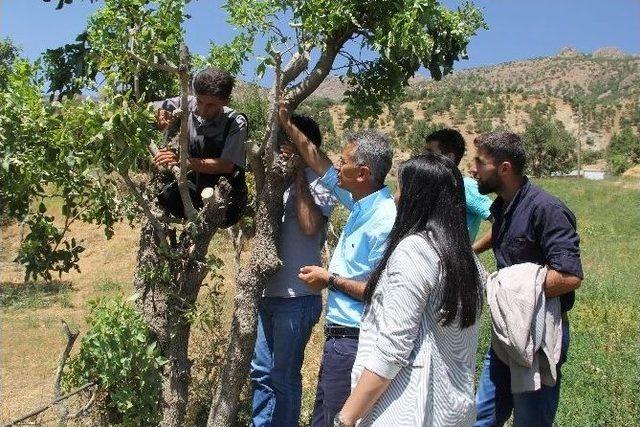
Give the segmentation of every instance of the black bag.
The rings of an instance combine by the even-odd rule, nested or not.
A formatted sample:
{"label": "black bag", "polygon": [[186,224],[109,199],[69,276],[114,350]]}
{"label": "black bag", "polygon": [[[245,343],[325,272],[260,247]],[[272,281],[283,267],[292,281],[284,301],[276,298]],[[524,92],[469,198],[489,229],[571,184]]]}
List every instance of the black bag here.
{"label": "black bag", "polygon": [[[222,228],[226,228],[236,223],[241,219],[248,202],[248,190],[246,185],[244,169],[236,165],[232,173],[221,175],[204,174],[190,171],[186,174],[189,182],[189,192],[194,208],[201,209],[204,205],[201,195],[202,189],[216,186],[219,180],[220,176],[224,176],[231,185],[231,191],[230,195],[231,203],[226,213]],[[157,196],[158,202],[165,212],[177,218],[185,219],[184,208],[180,195],[177,180],[165,185]],[[194,143],[189,145],[189,155],[193,158],[219,158],[222,152],[232,124],[235,120],[235,116],[228,119],[223,132],[222,139],[212,143],[204,138],[201,144]],[[247,120],[245,114],[237,113]]]}

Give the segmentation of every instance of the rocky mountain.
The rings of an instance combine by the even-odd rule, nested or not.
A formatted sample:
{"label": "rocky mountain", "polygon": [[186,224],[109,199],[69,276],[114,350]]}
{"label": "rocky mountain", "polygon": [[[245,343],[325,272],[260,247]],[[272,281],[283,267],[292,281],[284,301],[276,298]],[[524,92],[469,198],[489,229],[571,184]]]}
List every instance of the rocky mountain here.
{"label": "rocky mountain", "polygon": [[[379,118],[363,124],[376,126],[396,136],[410,134],[416,121],[455,127],[469,140],[481,133],[500,127],[522,132],[533,114],[543,114],[560,122],[580,143],[586,154],[587,161],[596,162],[599,153],[608,145],[612,135],[624,127],[640,128],[640,56],[627,54],[614,47],[603,47],[590,54],[582,53],[570,47],[565,47],[555,56],[508,62],[492,66],[457,71],[437,82],[419,75],[412,80],[405,96],[391,107]],[[342,99],[346,87],[337,76],[329,76],[316,92],[310,104],[316,103],[329,110],[337,134],[341,132],[346,119]],[[398,120],[404,120],[403,129],[398,130]]]}

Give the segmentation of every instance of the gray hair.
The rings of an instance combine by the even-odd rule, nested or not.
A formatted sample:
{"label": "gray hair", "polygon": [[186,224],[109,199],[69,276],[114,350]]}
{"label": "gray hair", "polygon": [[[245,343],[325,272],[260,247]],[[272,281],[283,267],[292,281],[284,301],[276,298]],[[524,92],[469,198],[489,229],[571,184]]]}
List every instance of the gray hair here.
{"label": "gray hair", "polygon": [[356,132],[347,134],[346,139],[347,141],[356,145],[356,147],[352,155],[354,163],[368,166],[376,183],[380,184],[384,184],[386,176],[391,168],[393,155],[393,149],[391,141],[383,134],[379,131],[372,129],[364,129]]}

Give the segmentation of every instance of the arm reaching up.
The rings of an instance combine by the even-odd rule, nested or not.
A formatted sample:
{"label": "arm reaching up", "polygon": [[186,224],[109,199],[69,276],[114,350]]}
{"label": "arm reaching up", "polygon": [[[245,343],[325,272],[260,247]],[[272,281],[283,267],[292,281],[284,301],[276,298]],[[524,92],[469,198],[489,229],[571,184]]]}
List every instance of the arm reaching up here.
{"label": "arm reaching up", "polygon": [[281,103],[279,107],[279,115],[280,123],[284,131],[288,136],[300,155],[308,166],[319,176],[323,176],[328,169],[333,165],[331,161],[326,154],[317,147],[291,122],[290,112],[285,104]]}

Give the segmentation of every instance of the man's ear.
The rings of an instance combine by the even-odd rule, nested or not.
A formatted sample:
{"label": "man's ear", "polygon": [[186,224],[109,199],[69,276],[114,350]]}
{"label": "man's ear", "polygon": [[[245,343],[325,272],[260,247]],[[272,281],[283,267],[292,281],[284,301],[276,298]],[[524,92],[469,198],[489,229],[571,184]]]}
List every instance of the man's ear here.
{"label": "man's ear", "polygon": [[498,169],[501,174],[510,174],[513,170],[512,164],[511,163],[507,161],[502,161]]}
{"label": "man's ear", "polygon": [[358,171],[359,169],[357,180],[359,182],[368,182],[371,178],[371,172],[370,168],[366,165],[360,165]]}

